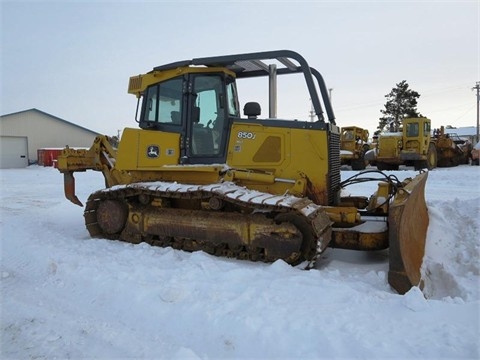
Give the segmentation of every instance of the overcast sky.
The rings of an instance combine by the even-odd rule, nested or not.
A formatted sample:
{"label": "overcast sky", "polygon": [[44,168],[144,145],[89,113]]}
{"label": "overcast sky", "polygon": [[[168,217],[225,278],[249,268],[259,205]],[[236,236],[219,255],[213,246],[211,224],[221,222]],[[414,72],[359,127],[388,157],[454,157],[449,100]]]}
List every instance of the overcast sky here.
{"label": "overcast sky", "polygon": [[[420,93],[417,110],[432,120],[433,125],[476,126],[476,92],[471,90],[480,79],[480,1],[184,1],[138,1],[1,1],[1,115],[35,108],[98,132],[113,135],[125,127],[135,127],[136,97],[127,93],[128,77],[150,71],[154,66],[198,57],[283,49],[293,50],[304,56],[311,66],[320,71],[331,91],[333,107],[339,126],[357,125],[375,131],[388,94],[401,80],[406,80],[412,89]],[[280,87],[278,116],[309,120],[310,102],[308,96],[293,85],[286,89]],[[255,101],[256,92],[241,95],[241,107],[247,101]],[[262,103],[263,115],[268,116],[268,106]]]}

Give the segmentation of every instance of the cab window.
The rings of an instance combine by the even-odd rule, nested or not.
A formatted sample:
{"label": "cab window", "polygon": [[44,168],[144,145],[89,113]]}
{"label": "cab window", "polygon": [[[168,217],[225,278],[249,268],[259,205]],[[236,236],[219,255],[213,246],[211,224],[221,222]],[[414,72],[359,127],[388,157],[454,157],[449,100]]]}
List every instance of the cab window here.
{"label": "cab window", "polygon": [[215,156],[221,153],[223,144],[222,133],[225,122],[226,110],[225,108],[226,104],[224,81],[222,75],[195,75],[193,79],[194,91],[194,104],[192,116],[193,121],[192,128],[192,143],[191,154],[201,156]]}
{"label": "cab window", "polygon": [[[238,98],[234,80],[233,78],[227,78],[227,91],[228,107],[228,112],[229,116],[236,117],[240,117],[240,114],[238,102]],[[229,79],[230,81],[229,83],[228,81]]]}
{"label": "cab window", "polygon": [[150,122],[168,124],[181,125],[181,116],[182,82],[182,78],[176,78],[149,87],[146,92],[144,110],[143,121]]}
{"label": "cab window", "polygon": [[418,137],[419,135],[419,124],[417,123],[409,123],[406,125],[406,129],[407,137]]}
{"label": "cab window", "polygon": [[431,128],[430,121],[429,123],[428,121],[424,123],[424,135],[427,136],[425,135],[430,134]]}

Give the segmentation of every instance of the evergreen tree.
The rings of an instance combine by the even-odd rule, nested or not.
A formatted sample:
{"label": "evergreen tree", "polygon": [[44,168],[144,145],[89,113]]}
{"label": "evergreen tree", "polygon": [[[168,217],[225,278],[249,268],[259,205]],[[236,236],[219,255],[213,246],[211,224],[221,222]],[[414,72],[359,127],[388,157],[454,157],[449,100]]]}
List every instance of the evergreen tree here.
{"label": "evergreen tree", "polygon": [[397,131],[402,123],[404,118],[417,117],[423,117],[417,110],[417,99],[421,95],[417,92],[410,89],[406,80],[403,80],[392,89],[390,93],[384,96],[388,99],[385,105],[384,104],[385,109],[380,111],[384,116],[380,118],[379,124],[375,133],[376,134],[380,133],[387,125],[389,130]]}

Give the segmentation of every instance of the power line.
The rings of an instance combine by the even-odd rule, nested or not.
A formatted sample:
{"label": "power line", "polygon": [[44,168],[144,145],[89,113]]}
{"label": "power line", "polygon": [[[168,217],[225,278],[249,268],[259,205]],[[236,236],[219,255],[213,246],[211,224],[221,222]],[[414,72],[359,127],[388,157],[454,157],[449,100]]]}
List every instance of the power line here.
{"label": "power line", "polygon": [[434,88],[425,90],[419,94],[422,96],[425,97],[441,94],[446,92],[450,93],[454,90],[465,90],[469,88],[469,87],[466,83],[465,85],[461,84],[463,85],[454,85],[446,87],[440,88]]}

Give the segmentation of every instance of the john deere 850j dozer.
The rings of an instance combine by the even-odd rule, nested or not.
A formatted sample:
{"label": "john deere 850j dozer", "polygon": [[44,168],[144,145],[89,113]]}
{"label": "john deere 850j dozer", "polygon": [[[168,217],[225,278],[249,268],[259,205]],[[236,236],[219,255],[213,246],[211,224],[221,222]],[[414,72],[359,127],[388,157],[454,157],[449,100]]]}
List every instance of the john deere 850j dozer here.
{"label": "john deere 850j dozer", "polygon": [[[312,265],[328,246],[358,250],[378,250],[390,248],[389,284],[400,293],[404,293],[414,286],[421,285],[420,269],[423,257],[428,218],[424,195],[426,172],[402,183],[389,176],[377,177],[378,191],[370,197],[341,197],[341,189],[359,178],[341,182],[340,171],[340,129],[336,125],[323,77],[296,52],[285,50],[200,58],[162,65],[145,74],[131,77],[128,91],[138,97],[137,116],[139,129],[125,128],[118,149],[111,146],[107,136],[98,136],[89,150],[64,149],[58,160],[58,168],[64,175],[66,197],[75,204],[82,205],[75,193],[73,172],[91,169],[103,172],[107,187],[90,194],[84,214],[87,229],[92,237],[115,239],[136,243],[143,242],[190,251],[201,250],[214,255],[269,262],[282,259],[288,263]],[[304,78],[318,121],[279,120],[276,115],[276,83],[277,75],[298,74]],[[260,105],[254,102],[246,103],[241,117],[236,81],[264,76],[269,78],[269,118],[260,119]],[[322,109],[322,102],[328,116],[325,120]]]}

